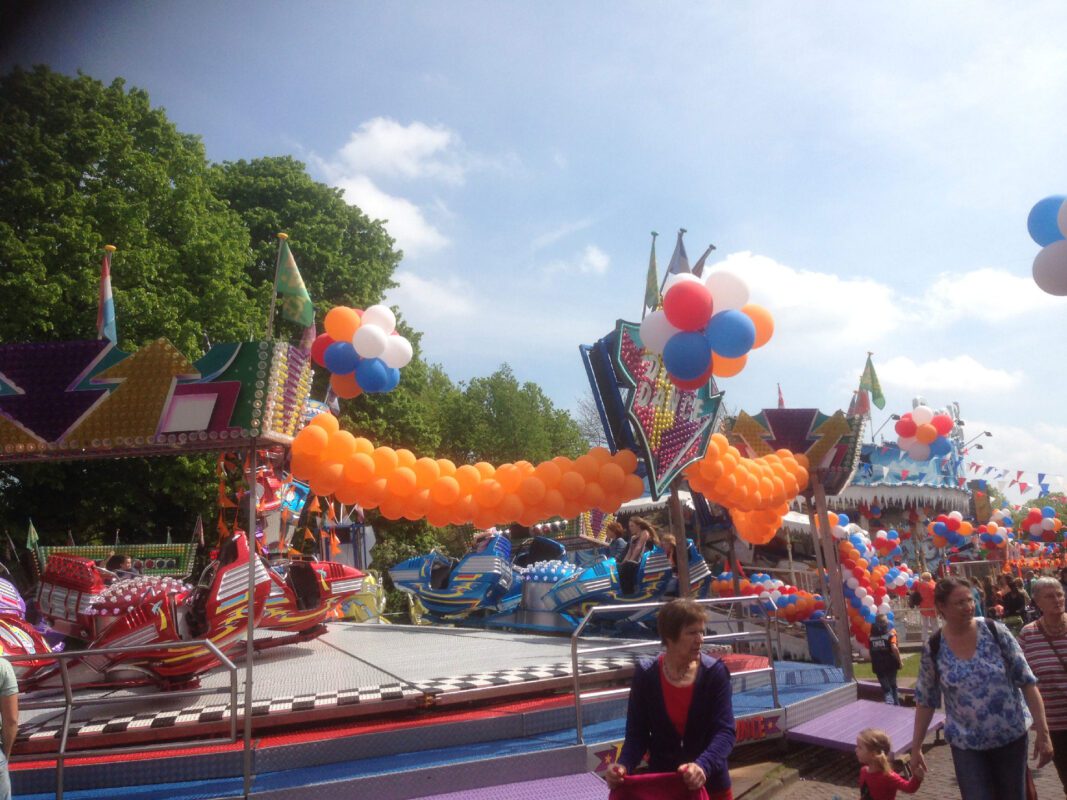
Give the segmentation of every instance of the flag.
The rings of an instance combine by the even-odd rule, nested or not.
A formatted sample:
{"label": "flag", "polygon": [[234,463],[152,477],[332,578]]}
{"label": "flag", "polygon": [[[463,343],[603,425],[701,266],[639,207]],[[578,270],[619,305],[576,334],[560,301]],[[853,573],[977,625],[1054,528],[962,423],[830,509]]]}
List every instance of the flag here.
{"label": "flag", "polygon": [[885,398],[882,392],[879,381],[872,363],[871,354],[868,353],[866,364],[860,380],[859,389],[870,392],[871,400],[880,410],[885,408]]}
{"label": "flag", "polygon": [[335,532],[331,532],[330,537],[330,553],[335,556],[340,554],[341,550],[341,546],[340,541]]}
{"label": "flag", "polygon": [[39,537],[31,518],[29,522],[26,543],[26,549],[31,550],[36,550],[39,546]]}
{"label": "flag", "polygon": [[192,543],[202,546],[204,545],[204,530],[202,516],[198,514],[191,540]]}
{"label": "flag", "polygon": [[847,416],[869,416],[870,412],[870,399],[868,393],[862,389],[853,392]]}
{"label": "flag", "polygon": [[310,541],[314,543],[316,541],[315,537],[310,528],[305,528],[304,540],[305,542]]}
{"label": "flag", "polygon": [[120,529],[117,528],[115,532],[114,546],[116,547],[120,546]]}
{"label": "flag", "polygon": [[669,263],[664,279],[664,285],[669,275],[684,274],[691,273],[687,255],[684,244],[683,239],[686,229],[682,228],[678,232],[675,250]]}
{"label": "flag", "polygon": [[277,293],[283,296],[281,311],[283,317],[306,327],[314,325],[314,307],[287,242],[287,237],[282,237],[280,242],[276,284],[275,288]]}
{"label": "flag", "polygon": [[306,354],[310,354],[312,346],[317,336],[317,329],[313,320],[312,324],[306,327],[302,336],[298,349]]}
{"label": "flag", "polygon": [[783,394],[781,388],[780,383],[777,384],[778,394],[778,409],[785,409],[785,404]]}
{"label": "flag", "polygon": [[644,319],[646,309],[656,309],[660,301],[659,283],[657,270],[655,248],[655,240],[659,233],[651,232],[652,242],[648,270],[646,280],[646,291],[642,319]]}
{"label": "flag", "polygon": [[101,267],[98,304],[97,329],[98,339],[107,339],[113,344],[117,344],[117,331],[114,302],[112,292],[110,276],[111,255],[116,248],[112,245],[106,245]]}
{"label": "flag", "polygon": [[76,544],[74,539],[70,530],[68,530],[68,546],[74,547]]}
{"label": "flag", "polygon": [[716,248],[712,243],[698,260],[698,261],[692,268],[692,274],[701,279],[705,263],[707,258]]}
{"label": "flag", "polygon": [[171,531],[170,527],[168,527],[166,533],[166,539],[165,544],[170,545],[172,544]]}

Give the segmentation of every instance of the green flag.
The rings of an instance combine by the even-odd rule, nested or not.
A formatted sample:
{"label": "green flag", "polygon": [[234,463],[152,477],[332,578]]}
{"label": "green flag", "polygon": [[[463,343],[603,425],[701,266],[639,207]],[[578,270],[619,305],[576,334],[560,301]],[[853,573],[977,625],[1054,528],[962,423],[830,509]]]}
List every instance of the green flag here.
{"label": "green flag", "polygon": [[657,270],[655,250],[655,240],[658,235],[656,232],[652,232],[652,243],[646,283],[646,292],[644,302],[645,309],[656,309],[660,301],[659,284]]}
{"label": "green flag", "polygon": [[872,402],[880,409],[884,409],[885,405],[885,398],[882,392],[879,381],[872,363],[871,355],[869,353],[866,364],[860,380],[859,388],[870,392]]}
{"label": "green flag", "polygon": [[307,327],[314,323],[314,307],[297,267],[295,260],[288,245],[287,240],[283,239],[280,245],[278,275],[276,290],[283,298],[281,311],[285,318]]}
{"label": "green flag", "polygon": [[39,545],[39,537],[31,518],[29,524],[26,542],[26,548],[30,550],[36,550]]}

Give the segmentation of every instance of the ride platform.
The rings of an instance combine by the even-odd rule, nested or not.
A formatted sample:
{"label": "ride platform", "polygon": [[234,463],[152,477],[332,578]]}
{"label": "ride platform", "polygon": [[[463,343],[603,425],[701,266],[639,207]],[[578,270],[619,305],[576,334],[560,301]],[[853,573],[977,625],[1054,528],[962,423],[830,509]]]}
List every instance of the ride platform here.
{"label": "ride platform", "polygon": [[[321,638],[255,652],[252,692],[252,738],[247,751],[241,739],[210,745],[197,744],[230,732],[229,674],[221,669],[201,677],[201,688],[216,694],[173,696],[150,687],[81,691],[75,694],[63,776],[67,798],[242,797],[245,758],[251,759],[251,796],[299,800],[333,792],[335,797],[413,798],[602,770],[610,762],[623,733],[627,689],[634,657],[629,651],[579,659],[585,743],[577,743],[569,638],[478,629],[333,623]],[[764,657],[730,654],[724,658],[732,668],[739,743],[781,736],[793,719],[798,723],[855,698],[855,684],[844,682],[839,669],[777,661],[779,707],[775,706]],[[57,760],[64,709],[25,711],[11,774],[19,798],[55,797]],[[243,696],[238,699],[238,734],[243,726]]]}

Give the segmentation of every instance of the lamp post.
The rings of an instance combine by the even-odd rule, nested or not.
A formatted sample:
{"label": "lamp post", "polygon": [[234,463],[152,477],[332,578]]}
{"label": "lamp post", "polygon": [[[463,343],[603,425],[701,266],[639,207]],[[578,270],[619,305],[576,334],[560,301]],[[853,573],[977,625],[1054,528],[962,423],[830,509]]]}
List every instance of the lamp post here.
{"label": "lamp post", "polygon": [[900,415],[896,414],[891,414],[872,434],[872,443],[876,443],[876,439],[877,435],[885,426],[890,420],[895,421],[901,419]]}
{"label": "lamp post", "polygon": [[[992,432],[988,431],[983,431],[978,434],[969,440],[965,442],[961,445],[961,450],[965,450],[971,444],[984,436],[987,437],[991,437],[993,436]],[[980,444],[978,447],[981,448]]]}

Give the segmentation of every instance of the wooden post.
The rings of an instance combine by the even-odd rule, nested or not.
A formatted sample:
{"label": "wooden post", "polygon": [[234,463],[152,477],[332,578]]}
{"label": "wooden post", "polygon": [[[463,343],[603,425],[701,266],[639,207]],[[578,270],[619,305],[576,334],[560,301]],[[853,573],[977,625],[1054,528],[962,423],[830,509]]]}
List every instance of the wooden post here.
{"label": "wooden post", "polygon": [[678,596],[682,598],[688,597],[690,588],[689,584],[688,545],[685,533],[685,527],[678,487],[681,478],[677,478],[671,483],[669,505],[669,515],[671,531],[675,539],[675,546],[676,576],[678,580]]}
{"label": "wooden post", "polygon": [[809,494],[806,498],[808,509],[810,532],[813,541],[819,578],[819,594],[824,596],[828,594],[829,577],[823,547],[822,539],[816,518],[814,500]]}
{"label": "wooden post", "polygon": [[851,637],[842,583],[842,578],[837,551],[833,544],[824,489],[822,483],[821,471],[817,471],[812,477],[816,510],[821,530],[821,538],[829,546],[826,555],[829,574],[829,583],[831,608],[838,640],[841,666],[846,681],[852,681],[853,675]]}

